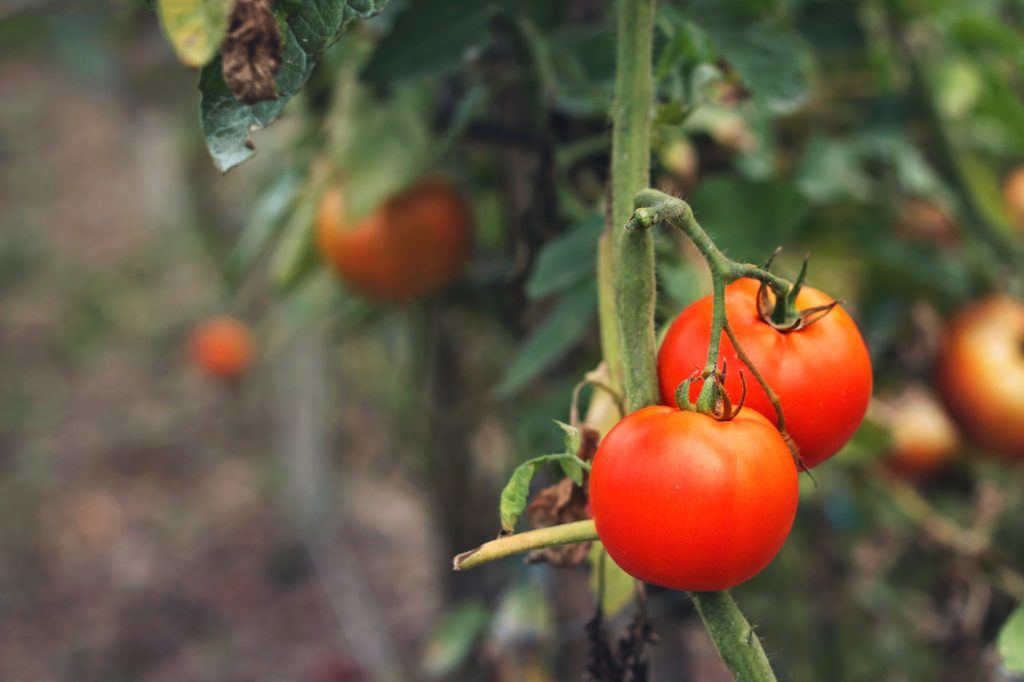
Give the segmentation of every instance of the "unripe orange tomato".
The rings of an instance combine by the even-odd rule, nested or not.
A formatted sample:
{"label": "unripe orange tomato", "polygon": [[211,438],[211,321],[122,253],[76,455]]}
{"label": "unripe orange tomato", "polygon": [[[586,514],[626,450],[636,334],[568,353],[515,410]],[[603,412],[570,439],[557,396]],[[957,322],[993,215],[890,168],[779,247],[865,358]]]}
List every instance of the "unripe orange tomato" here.
{"label": "unripe orange tomato", "polygon": [[[781,332],[760,318],[757,302],[759,283],[751,279],[742,279],[727,286],[725,304],[730,324],[747,355],[779,398],[788,432],[797,446],[804,464],[810,469],[833,455],[850,439],[865,415],[872,390],[872,370],[868,351],[855,322],[842,308],[837,306],[813,324],[795,331]],[[671,324],[659,349],[658,370],[662,402],[667,405],[675,405],[675,391],[681,382],[703,369],[709,345],[712,316],[712,300],[710,296],[689,305]],[[722,334],[719,362],[726,362],[729,369],[724,385],[734,405],[739,402],[742,392],[740,370],[744,371],[747,390],[746,406],[775,421],[775,411],[767,395],[739,358],[727,336]],[[796,301],[799,310],[830,304],[833,299],[817,289],[803,287]],[[691,384],[691,399],[697,399],[702,383],[699,379]]]}
{"label": "unripe orange tomato", "polygon": [[879,400],[875,409],[881,422],[889,428],[892,443],[885,460],[885,465],[899,473],[914,477],[928,476],[940,470],[955,457],[959,443],[959,436],[955,425],[937,398],[928,390],[920,386],[911,386],[892,398]]}
{"label": "unripe orange tomato", "polygon": [[976,441],[998,453],[1014,459],[1024,459],[1024,302],[1006,296],[996,295],[974,303],[958,314],[951,322],[939,357],[938,380],[942,395],[953,414]]}
{"label": "unripe orange tomato", "polygon": [[443,286],[458,274],[468,258],[471,239],[472,217],[467,203],[451,184],[439,178],[427,178],[404,192],[389,199],[367,216],[353,224],[347,219],[342,189],[335,187],[326,191],[319,206],[315,223],[317,245],[322,256],[352,289],[369,297],[385,301],[399,301],[425,295]]}
{"label": "unripe orange tomato", "polygon": [[798,501],[798,473],[789,449],[774,426],[757,412],[744,408],[730,421],[718,421],[708,415],[653,405],[626,416],[603,439],[593,460],[589,483],[589,498],[597,532],[610,557],[626,572],[643,581],[673,589],[703,591],[728,589],[753,577],[772,560],[784,544],[794,520]]}
{"label": "unripe orange tomato", "polygon": [[1011,223],[1017,230],[1024,231],[1024,166],[1018,166],[1007,176],[1003,183],[1002,192],[1005,207]]}
{"label": "unripe orange tomato", "polygon": [[245,324],[234,318],[223,316],[217,316],[204,321],[193,330],[188,345],[189,355],[194,365],[207,375],[223,379],[233,379],[242,375],[252,363],[254,356],[254,343],[250,330]]}

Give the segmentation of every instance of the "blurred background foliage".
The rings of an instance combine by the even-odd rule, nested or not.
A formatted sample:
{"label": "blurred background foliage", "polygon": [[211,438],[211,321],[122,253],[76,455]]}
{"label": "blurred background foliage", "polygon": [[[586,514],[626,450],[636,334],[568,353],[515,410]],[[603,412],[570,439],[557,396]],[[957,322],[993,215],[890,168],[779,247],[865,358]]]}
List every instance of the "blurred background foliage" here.
{"label": "blurred background foliage", "polygon": [[[614,70],[614,6],[599,0],[493,2],[394,0],[375,18],[351,23],[339,41],[298,72],[279,121],[250,135],[257,153],[222,178],[213,166],[239,164],[249,123],[219,138],[224,110],[198,105],[195,75],[178,64],[145,3],[0,8],[0,506],[0,678],[7,680],[579,679],[596,588],[588,564],[567,570],[512,562],[464,575],[448,574],[449,557],[498,533],[498,493],[517,463],[559,450],[573,388],[599,361],[595,262],[608,182],[610,97]],[[934,363],[950,314],[994,290],[1024,294],[1024,242],[1000,188],[1024,154],[1024,4],[1016,0],[697,0],[660,3],[656,20],[653,185],[684,196],[727,254],[761,263],[781,244],[776,270],[793,275],[810,252],[810,284],[843,298],[869,341],[879,403],[847,449],[804,481],[801,509],[785,550],[761,576],[734,591],[785,680],[1010,680],[1000,657],[1021,656],[1024,636],[998,633],[1024,595],[1023,475],[966,438],[930,476],[898,475],[889,464],[901,395],[909,386],[934,399]],[[363,216],[428,173],[442,173],[459,184],[475,211],[474,256],[461,276],[437,294],[400,305],[382,305],[346,289],[317,255],[312,222],[325,187],[343,186],[351,218]],[[652,679],[728,679],[683,595],[650,589],[646,606],[661,640],[652,650]],[[252,324],[259,349],[256,370],[229,387],[204,381],[184,363],[184,340],[197,319],[228,311]],[[704,266],[676,234],[658,233],[659,326],[708,290]],[[632,586],[610,570],[603,584],[612,627],[621,628],[633,614]],[[204,76],[200,94],[207,104],[223,94]],[[295,0],[277,11],[303,11],[317,2]]]}

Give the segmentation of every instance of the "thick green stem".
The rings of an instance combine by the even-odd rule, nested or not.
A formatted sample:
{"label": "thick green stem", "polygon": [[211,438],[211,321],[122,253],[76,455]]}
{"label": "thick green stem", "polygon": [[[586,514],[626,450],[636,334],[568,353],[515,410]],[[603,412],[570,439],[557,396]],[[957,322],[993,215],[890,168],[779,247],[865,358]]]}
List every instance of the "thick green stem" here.
{"label": "thick green stem", "polygon": [[654,0],[619,0],[618,9],[617,67],[613,112],[611,225],[615,228],[615,264],[616,304],[621,347],[627,351],[621,356],[623,384],[627,410],[631,412],[658,401],[655,365],[655,333],[653,323],[655,303],[654,254],[652,235],[645,231],[630,231],[619,229],[633,213],[633,196],[649,185],[651,107],[653,99],[652,66],[652,48]]}
{"label": "thick green stem", "polygon": [[776,679],[760,641],[752,627],[747,621],[727,590],[718,592],[691,592],[691,598],[707,629],[719,653],[728,666],[737,682],[759,682],[772,681]]}

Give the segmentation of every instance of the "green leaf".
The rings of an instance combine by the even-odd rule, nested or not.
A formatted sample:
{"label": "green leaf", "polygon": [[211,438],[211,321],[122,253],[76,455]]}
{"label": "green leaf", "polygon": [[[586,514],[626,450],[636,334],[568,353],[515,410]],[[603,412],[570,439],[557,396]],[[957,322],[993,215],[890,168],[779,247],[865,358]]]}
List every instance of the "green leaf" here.
{"label": "green leaf", "polygon": [[490,5],[485,2],[466,3],[462,0],[418,0],[408,4],[394,20],[390,31],[379,43],[362,72],[362,78],[378,87],[387,85],[396,79],[443,73],[459,66],[470,55],[489,39]]}
{"label": "green leaf", "polygon": [[578,485],[582,485],[582,472],[589,469],[589,465],[578,458],[575,452],[556,454],[542,455],[526,461],[516,468],[501,494],[499,506],[501,525],[504,532],[512,533],[527,504],[531,482],[539,469],[546,464],[557,463],[568,476]]}
{"label": "green leaf", "polygon": [[1024,673],[1024,605],[1020,605],[1013,613],[1003,626],[998,636],[997,643],[997,648],[1004,667],[1008,672],[1016,674]]}
{"label": "green leaf", "polygon": [[524,387],[574,347],[590,330],[597,311],[596,285],[592,278],[582,282],[575,288],[567,292],[522,344],[510,362],[502,380],[496,390],[498,397],[508,397]]}
{"label": "green leaf", "polygon": [[490,611],[476,600],[460,604],[446,613],[438,626],[434,628],[425,650],[422,663],[423,673],[432,678],[448,676],[456,671],[466,662],[487,625],[490,618]]}
{"label": "green leaf", "polygon": [[216,53],[226,33],[233,0],[158,0],[158,14],[161,25],[179,59],[188,66],[199,67],[210,61]]}
{"label": "green leaf", "polygon": [[594,213],[582,220],[567,233],[549,242],[543,249],[538,257],[532,273],[526,284],[526,293],[532,299],[536,300],[565,290],[594,275],[598,248],[598,240],[604,225],[604,217],[599,213]]}
{"label": "green leaf", "polygon": [[812,137],[805,150],[799,165],[796,182],[802,194],[814,203],[827,203],[845,199],[865,201],[870,197],[872,186],[871,180],[865,171],[859,151],[855,146],[844,140],[834,140],[817,135]]}
{"label": "green leaf", "polygon": [[355,19],[368,17],[382,10],[388,0],[303,0],[295,13],[288,16],[282,35],[284,45],[282,65],[276,77],[277,100],[248,105],[236,101],[222,78],[220,57],[203,67],[199,80],[201,125],[207,146],[217,168],[225,173],[249,158],[255,153],[250,136],[251,131],[269,126],[281,113],[284,107],[299,91],[308,79],[321,51],[337,39],[342,29]]}

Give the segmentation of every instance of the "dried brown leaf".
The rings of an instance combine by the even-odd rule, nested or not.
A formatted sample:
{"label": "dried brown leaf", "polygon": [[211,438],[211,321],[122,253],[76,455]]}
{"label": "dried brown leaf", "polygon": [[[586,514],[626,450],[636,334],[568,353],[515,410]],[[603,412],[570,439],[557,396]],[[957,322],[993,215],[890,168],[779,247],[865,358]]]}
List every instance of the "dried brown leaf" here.
{"label": "dried brown leaf", "polygon": [[229,23],[228,31],[221,48],[223,79],[237,100],[246,104],[253,104],[261,101],[278,99],[275,84],[276,75],[282,64],[282,40],[276,20],[267,0],[236,0]]}

